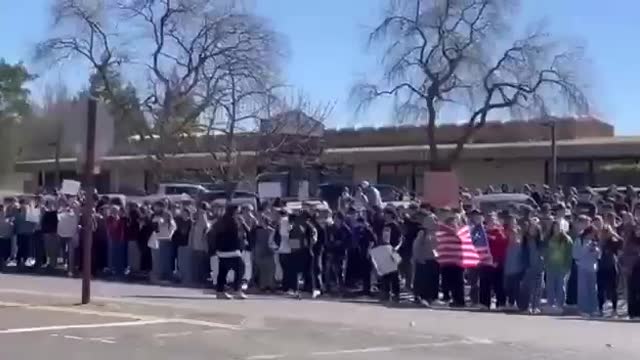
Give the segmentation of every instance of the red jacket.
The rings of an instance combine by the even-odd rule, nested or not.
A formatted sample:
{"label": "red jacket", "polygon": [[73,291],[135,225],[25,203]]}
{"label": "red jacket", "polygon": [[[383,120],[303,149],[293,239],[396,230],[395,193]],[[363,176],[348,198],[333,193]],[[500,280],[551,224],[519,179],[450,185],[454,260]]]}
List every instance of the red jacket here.
{"label": "red jacket", "polygon": [[500,266],[503,266],[506,260],[506,255],[507,249],[509,244],[508,239],[505,234],[502,227],[492,227],[486,229],[489,246],[494,263]]}
{"label": "red jacket", "polygon": [[109,215],[106,219],[106,223],[108,235],[110,240],[115,242],[124,241],[125,222],[123,218],[116,218]]}

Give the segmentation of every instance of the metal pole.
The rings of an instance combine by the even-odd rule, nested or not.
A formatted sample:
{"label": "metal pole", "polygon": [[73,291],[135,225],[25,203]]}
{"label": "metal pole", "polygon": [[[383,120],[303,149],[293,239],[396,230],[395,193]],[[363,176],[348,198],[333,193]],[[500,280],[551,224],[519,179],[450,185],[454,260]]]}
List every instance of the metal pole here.
{"label": "metal pole", "polygon": [[88,304],[90,301],[90,285],[92,273],[91,270],[91,264],[93,225],[94,191],[95,146],[96,136],[96,123],[97,103],[94,98],[89,98],[88,102],[87,127],[86,158],[84,166],[84,184],[85,200],[83,210],[83,263],[82,286],[82,304]]}
{"label": "metal pole", "polygon": [[551,138],[551,186],[554,192],[557,185],[557,137],[556,126],[555,122],[550,122]]}

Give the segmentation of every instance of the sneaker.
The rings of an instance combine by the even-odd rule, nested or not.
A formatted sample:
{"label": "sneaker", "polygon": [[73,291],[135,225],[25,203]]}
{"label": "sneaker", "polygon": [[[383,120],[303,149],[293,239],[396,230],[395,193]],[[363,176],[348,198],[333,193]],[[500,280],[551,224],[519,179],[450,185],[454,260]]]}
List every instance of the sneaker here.
{"label": "sneaker", "polygon": [[296,292],[293,290],[288,290],[286,293],[287,296],[294,297],[296,296]]}
{"label": "sneaker", "polygon": [[237,293],[236,291],[235,298],[237,299],[244,300],[248,298],[244,291],[238,291]]}
{"label": "sneaker", "polygon": [[313,290],[312,294],[312,298],[314,299],[318,298],[321,294],[321,291],[319,290]]}
{"label": "sneaker", "polygon": [[540,308],[530,308],[528,311],[529,315],[540,315],[542,312]]}
{"label": "sneaker", "polygon": [[225,292],[219,292],[216,294],[216,298],[222,300],[230,300],[234,298],[229,294]]}

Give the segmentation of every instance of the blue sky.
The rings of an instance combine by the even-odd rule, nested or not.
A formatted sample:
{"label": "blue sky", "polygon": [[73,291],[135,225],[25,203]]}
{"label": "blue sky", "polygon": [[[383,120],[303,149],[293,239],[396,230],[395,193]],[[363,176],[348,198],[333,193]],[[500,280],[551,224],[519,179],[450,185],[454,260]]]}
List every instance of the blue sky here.
{"label": "blue sky", "polygon": [[[380,125],[390,122],[390,113],[377,106],[364,114],[356,116],[352,105],[347,100],[350,87],[358,77],[365,75],[375,64],[375,54],[366,54],[364,44],[367,28],[375,24],[382,0],[255,0],[258,13],[271,19],[275,28],[288,38],[291,55],[284,67],[289,84],[304,90],[314,101],[337,102],[331,121],[331,125]],[[580,39],[586,43],[592,71],[590,82],[593,96],[593,107],[598,116],[615,125],[617,134],[640,134],[640,122],[636,121],[635,101],[639,100],[640,71],[637,66],[640,55],[637,39],[640,33],[637,16],[640,11],[640,2],[635,0],[611,0],[607,2],[596,0],[528,0],[524,6],[522,19],[516,19],[523,23],[544,18],[548,21],[553,34],[563,38]],[[12,62],[22,60],[28,63],[34,43],[47,36],[48,20],[47,15],[49,0],[0,0],[0,56]],[[73,71],[68,80],[71,87],[80,87],[85,77],[82,71]],[[42,82],[34,84],[34,91],[38,92],[42,86]],[[38,69],[44,77],[51,76]]]}

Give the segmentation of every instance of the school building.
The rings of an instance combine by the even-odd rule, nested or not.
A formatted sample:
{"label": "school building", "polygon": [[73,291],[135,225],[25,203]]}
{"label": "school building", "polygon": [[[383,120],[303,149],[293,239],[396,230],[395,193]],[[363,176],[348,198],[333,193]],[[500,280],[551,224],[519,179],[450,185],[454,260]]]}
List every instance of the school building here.
{"label": "school building", "polygon": [[[628,136],[615,136],[613,126],[596,118],[559,118],[523,121],[490,122],[475,135],[473,142],[467,145],[461,159],[454,167],[462,184],[471,188],[501,184],[548,183],[550,179],[551,147],[550,121],[554,123],[556,129],[559,184],[570,186],[605,186],[613,183],[621,185],[631,184],[640,185],[640,137]],[[335,182],[353,183],[366,180],[372,183],[388,184],[421,194],[423,186],[423,175],[429,164],[429,153],[426,141],[426,128],[418,126],[325,130],[315,146],[322,149],[317,161],[305,170],[312,183]],[[102,160],[97,181],[98,190],[105,193],[127,193],[148,190],[153,186],[152,163],[147,155],[137,144],[117,145],[111,153]],[[55,171],[59,167],[62,178],[78,178],[76,158],[63,156],[57,165],[52,153],[21,159],[14,166],[26,193],[55,182]],[[204,170],[216,166],[213,157],[207,152],[190,151],[188,145],[184,151],[167,156],[162,166],[166,171],[178,174],[185,180],[191,174],[201,174]],[[265,170],[256,157],[260,144],[248,134],[244,140],[238,142],[245,176],[250,181]],[[461,133],[463,125],[444,125],[437,128],[436,137],[444,154],[455,147],[454,141]],[[292,168],[284,161],[270,171],[286,172]]]}

